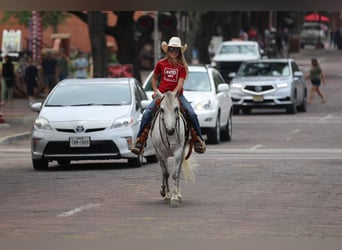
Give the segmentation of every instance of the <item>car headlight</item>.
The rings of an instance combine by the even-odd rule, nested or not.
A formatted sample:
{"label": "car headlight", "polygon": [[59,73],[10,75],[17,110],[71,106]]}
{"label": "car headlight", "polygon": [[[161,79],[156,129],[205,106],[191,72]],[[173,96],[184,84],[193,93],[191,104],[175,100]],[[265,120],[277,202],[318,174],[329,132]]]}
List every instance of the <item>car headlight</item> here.
{"label": "car headlight", "polygon": [[118,128],[131,126],[134,122],[134,119],[131,117],[121,117],[117,119],[113,122],[113,124],[111,128]]}
{"label": "car headlight", "polygon": [[237,83],[232,83],[230,87],[232,88],[236,88],[241,89],[243,88],[243,84]]}
{"label": "car headlight", "polygon": [[211,108],[212,107],[211,102],[210,100],[205,100],[207,101],[204,101],[200,103],[195,106],[195,110],[198,111],[207,110]]}
{"label": "car headlight", "polygon": [[50,126],[49,122],[46,118],[40,117],[41,118],[37,118],[34,123],[34,128],[38,129],[47,130],[52,130],[51,126]]}
{"label": "car headlight", "polygon": [[277,86],[277,88],[283,88],[288,87],[289,84],[287,83],[279,83],[275,86]]}

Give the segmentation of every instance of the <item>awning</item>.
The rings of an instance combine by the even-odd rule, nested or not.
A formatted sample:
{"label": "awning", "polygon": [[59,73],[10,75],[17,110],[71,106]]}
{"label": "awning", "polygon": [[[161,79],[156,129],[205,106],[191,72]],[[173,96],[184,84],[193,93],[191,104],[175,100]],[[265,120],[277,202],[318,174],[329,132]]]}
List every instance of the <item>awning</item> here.
{"label": "awning", "polygon": [[319,13],[313,13],[311,14],[310,14],[306,16],[305,16],[304,20],[310,22],[310,21],[313,22],[329,22],[330,18],[326,16],[318,14]]}

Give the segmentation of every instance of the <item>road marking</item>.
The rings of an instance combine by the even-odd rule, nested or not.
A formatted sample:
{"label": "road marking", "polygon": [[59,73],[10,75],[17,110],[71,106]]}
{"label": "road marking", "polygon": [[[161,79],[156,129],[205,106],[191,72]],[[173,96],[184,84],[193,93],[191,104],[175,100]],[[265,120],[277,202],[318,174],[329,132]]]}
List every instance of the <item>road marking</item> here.
{"label": "road marking", "polygon": [[334,118],[334,115],[332,114],[330,114],[326,116],[321,118],[320,120],[322,120],[322,121]]}
{"label": "road marking", "polygon": [[321,149],[317,148],[293,148],[261,149],[238,149],[216,148],[207,148],[206,153],[207,154],[195,156],[198,158],[208,158],[221,159],[225,158],[232,159],[238,159],[242,160],[249,159],[258,159],[262,160],[267,159],[296,159],[315,160],[313,159],[321,160],[342,159],[342,149],[338,148],[327,148]]}
{"label": "road marking", "polygon": [[252,147],[251,146],[251,150],[255,150],[262,147],[264,145],[260,144],[258,144],[256,145]]}
{"label": "road marking", "polygon": [[75,215],[75,214],[83,211],[89,209],[96,207],[101,206],[101,204],[89,204],[87,205],[81,206],[74,209],[68,211],[64,213],[57,215],[57,217],[67,217]]}
{"label": "road marking", "polygon": [[296,129],[291,131],[290,130],[290,134],[295,134],[300,132],[302,130],[298,129]]}

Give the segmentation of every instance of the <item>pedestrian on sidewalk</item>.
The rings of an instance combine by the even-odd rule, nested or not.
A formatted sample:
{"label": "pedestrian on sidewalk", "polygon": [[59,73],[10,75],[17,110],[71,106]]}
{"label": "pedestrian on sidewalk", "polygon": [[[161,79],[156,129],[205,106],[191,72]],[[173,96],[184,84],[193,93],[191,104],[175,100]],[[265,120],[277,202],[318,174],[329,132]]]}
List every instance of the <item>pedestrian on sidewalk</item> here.
{"label": "pedestrian on sidewalk", "polygon": [[28,64],[30,64],[26,67],[24,77],[27,89],[27,93],[28,99],[30,106],[35,101],[34,99],[37,94],[38,83],[39,77],[38,70],[33,61],[31,57],[28,58]]}
{"label": "pedestrian on sidewalk", "polygon": [[47,96],[52,89],[53,89],[57,82],[58,73],[57,70],[58,70],[57,65],[57,60],[55,59],[53,54],[49,51],[44,57],[41,64],[42,69],[43,79],[45,86],[45,95]]}
{"label": "pedestrian on sidewalk", "polygon": [[325,86],[326,84],[326,80],[325,75],[322,70],[316,58],[312,58],[311,61],[311,66],[309,74],[305,79],[307,80],[309,79],[310,80],[312,85],[308,101],[308,104],[311,104],[312,101],[315,93],[316,93],[320,96],[321,100],[321,104],[327,103],[326,102],[326,98],[322,92],[320,88],[321,83],[322,81]]}
{"label": "pedestrian on sidewalk", "polygon": [[11,104],[13,99],[13,91],[15,83],[15,79],[14,66],[12,62],[11,57],[7,54],[4,58],[4,62],[2,65],[2,69],[1,76],[2,74],[1,89],[1,106],[5,105],[6,100],[8,104]]}

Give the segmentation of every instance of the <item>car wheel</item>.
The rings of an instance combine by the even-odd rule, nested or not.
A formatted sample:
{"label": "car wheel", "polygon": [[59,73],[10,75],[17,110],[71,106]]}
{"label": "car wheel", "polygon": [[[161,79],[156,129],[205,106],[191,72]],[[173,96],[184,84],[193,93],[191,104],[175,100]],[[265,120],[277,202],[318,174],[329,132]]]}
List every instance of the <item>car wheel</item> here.
{"label": "car wheel", "polygon": [[157,157],[155,156],[157,155],[153,155],[151,156],[146,156],[145,159],[146,157],[146,162],[149,163],[157,163],[158,161]]}
{"label": "car wheel", "polygon": [[303,98],[303,100],[301,104],[298,108],[298,111],[305,112],[306,112],[307,108],[307,95],[306,92]]}
{"label": "car wheel", "polygon": [[128,163],[131,167],[135,167],[138,168],[142,166],[143,164],[143,157],[144,159],[143,155],[138,155],[137,157],[133,158],[128,158]]}
{"label": "car wheel", "polygon": [[230,112],[227,122],[227,123],[222,133],[221,132],[221,137],[222,141],[231,141],[232,135],[232,116]]}
{"label": "car wheel", "polygon": [[48,160],[44,159],[32,159],[33,167],[36,170],[47,170],[48,168]]}
{"label": "car wheel", "polygon": [[216,123],[215,127],[209,130],[208,137],[208,142],[212,144],[219,144],[220,142],[220,137],[221,139],[220,132],[220,115],[218,115],[216,122]]}
{"label": "car wheel", "polygon": [[60,165],[69,165],[70,164],[70,160],[57,160],[57,163]]}

